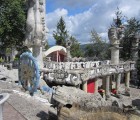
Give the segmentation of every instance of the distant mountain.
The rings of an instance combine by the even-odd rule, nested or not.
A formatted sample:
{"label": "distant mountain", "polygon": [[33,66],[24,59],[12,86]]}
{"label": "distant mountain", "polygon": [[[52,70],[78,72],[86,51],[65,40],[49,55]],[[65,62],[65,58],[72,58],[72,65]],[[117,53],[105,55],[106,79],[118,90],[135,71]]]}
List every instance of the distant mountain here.
{"label": "distant mountain", "polygon": [[90,43],[86,44],[81,44],[80,47],[82,50],[85,50],[86,46],[91,44],[88,44]]}

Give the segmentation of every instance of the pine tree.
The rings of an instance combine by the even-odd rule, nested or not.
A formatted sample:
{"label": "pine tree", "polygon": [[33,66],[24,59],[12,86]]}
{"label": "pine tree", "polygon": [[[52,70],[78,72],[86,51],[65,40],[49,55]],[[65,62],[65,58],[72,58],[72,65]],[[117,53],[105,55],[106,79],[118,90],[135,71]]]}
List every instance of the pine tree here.
{"label": "pine tree", "polygon": [[68,37],[68,31],[66,29],[65,20],[64,22],[63,18],[62,16],[57,24],[57,28],[56,31],[53,32],[53,36],[56,41],[56,45],[60,45],[65,47],[66,45],[66,40]]}
{"label": "pine tree", "polygon": [[103,41],[99,34],[95,31],[95,30],[94,28],[91,32],[91,39],[90,40],[91,44],[88,44],[85,49],[85,56],[90,57],[95,57],[100,60],[110,59],[110,52],[109,48],[110,46],[105,40]]}
{"label": "pine tree", "polygon": [[132,19],[128,20],[128,25],[126,27],[123,40],[122,39],[120,46],[121,44],[122,48],[120,52],[121,58],[124,60],[128,60],[132,58],[131,54],[132,50],[131,52],[132,48],[132,43],[135,38],[136,40],[135,35],[136,31],[140,28],[140,22],[134,18],[130,18]]}
{"label": "pine tree", "polygon": [[72,43],[70,51],[73,58],[74,57],[83,57],[83,52],[80,47],[80,43],[79,43],[77,39],[76,41],[76,38],[72,36],[70,38],[71,43]]}

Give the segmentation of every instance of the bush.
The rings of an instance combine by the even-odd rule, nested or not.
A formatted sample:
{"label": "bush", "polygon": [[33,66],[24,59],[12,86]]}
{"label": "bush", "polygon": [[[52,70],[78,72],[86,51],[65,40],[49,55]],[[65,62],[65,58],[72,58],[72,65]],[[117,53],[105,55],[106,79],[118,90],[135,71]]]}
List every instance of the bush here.
{"label": "bush", "polygon": [[0,59],[0,63],[4,62],[4,61],[1,57]]}

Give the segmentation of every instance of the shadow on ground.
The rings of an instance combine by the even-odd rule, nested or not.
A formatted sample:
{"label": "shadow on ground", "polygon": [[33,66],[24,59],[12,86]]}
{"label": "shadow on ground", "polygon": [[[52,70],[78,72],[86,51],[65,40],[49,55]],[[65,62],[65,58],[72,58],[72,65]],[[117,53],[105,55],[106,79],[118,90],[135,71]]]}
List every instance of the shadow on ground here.
{"label": "shadow on ground", "polygon": [[43,111],[40,111],[36,116],[40,118],[40,120],[57,120],[57,117],[51,113],[49,113],[49,114]]}
{"label": "shadow on ground", "polygon": [[132,105],[137,106],[138,110],[140,110],[140,99],[136,99],[132,101]]}

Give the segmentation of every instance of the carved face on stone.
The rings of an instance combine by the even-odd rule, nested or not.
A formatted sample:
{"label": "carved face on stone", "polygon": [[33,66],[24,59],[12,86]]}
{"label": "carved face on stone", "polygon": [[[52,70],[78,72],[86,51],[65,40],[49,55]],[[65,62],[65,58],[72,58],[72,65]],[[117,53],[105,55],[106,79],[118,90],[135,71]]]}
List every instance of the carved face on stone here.
{"label": "carved face on stone", "polygon": [[115,28],[117,27],[113,27],[109,29],[108,34],[109,39],[112,45],[113,44],[119,44],[120,40],[124,37],[123,32],[124,32],[124,28],[123,27]]}
{"label": "carved face on stone", "polygon": [[119,39],[117,37],[117,29],[115,27],[111,27],[113,28],[110,28],[108,32],[108,36],[111,42],[112,41]]}

